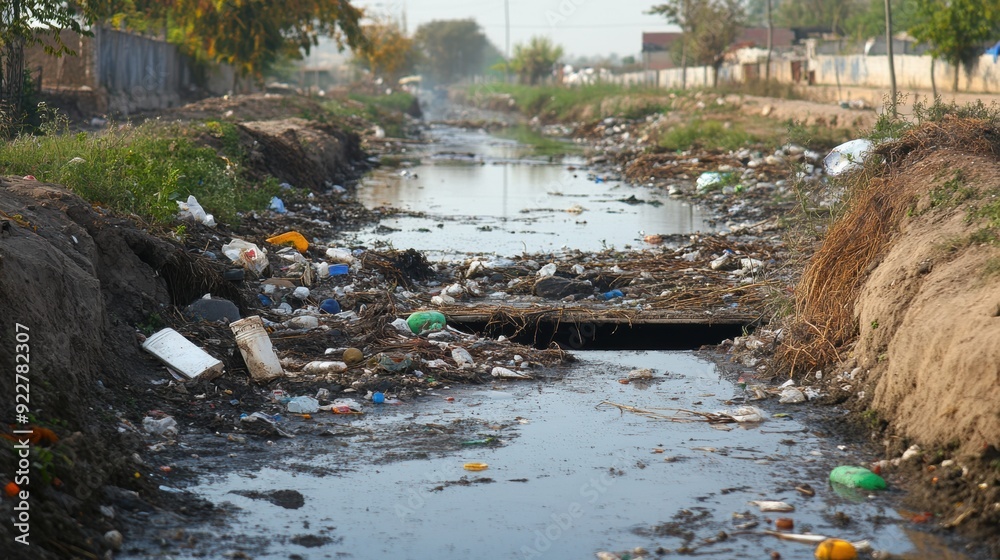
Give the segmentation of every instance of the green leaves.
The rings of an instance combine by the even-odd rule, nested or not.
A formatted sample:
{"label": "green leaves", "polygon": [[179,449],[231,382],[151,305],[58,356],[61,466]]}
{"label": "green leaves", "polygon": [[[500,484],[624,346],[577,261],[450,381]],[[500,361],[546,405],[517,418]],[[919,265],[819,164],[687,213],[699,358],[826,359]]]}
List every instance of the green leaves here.
{"label": "green leaves", "polygon": [[462,20],[438,20],[422,24],[417,30],[414,36],[417,44],[423,52],[424,58],[422,69],[434,83],[451,83],[463,76],[474,74],[485,68],[484,57],[488,51],[488,40],[476,21],[472,19]]}
{"label": "green leaves", "polygon": [[549,38],[542,36],[533,36],[527,44],[516,44],[510,65],[512,70],[520,75],[522,83],[534,84],[552,72],[554,66],[563,55],[562,47],[554,44]]}

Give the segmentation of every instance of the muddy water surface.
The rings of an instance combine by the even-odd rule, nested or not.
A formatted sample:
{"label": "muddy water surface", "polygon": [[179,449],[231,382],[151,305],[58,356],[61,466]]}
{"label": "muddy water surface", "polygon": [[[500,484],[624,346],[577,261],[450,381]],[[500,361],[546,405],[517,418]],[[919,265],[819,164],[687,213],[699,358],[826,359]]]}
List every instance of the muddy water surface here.
{"label": "muddy water surface", "polygon": [[[832,466],[863,463],[873,458],[871,450],[819,431],[815,416],[839,413],[807,405],[766,405],[761,423],[715,425],[677,411],[716,413],[743,405],[741,391],[711,363],[690,352],[648,351],[577,352],[581,363],[562,377],[441,390],[421,400],[393,405],[365,404],[365,415],[348,417],[319,414],[310,422],[288,417],[285,425],[302,429],[297,438],[269,441],[263,462],[246,447],[230,445],[216,457],[194,457],[184,466],[201,476],[186,489],[228,511],[221,526],[178,526],[168,520],[150,533],[169,536],[132,549],[124,558],[252,557],[277,558],[594,558],[597,551],[666,550],[713,558],[813,558],[813,546],[783,541],[762,533],[779,517],[792,518],[796,531],[868,542],[873,549],[919,560],[965,558],[915,528],[895,510],[901,496],[893,490],[876,495],[836,492],[825,482]],[[504,255],[569,247],[587,250],[638,243],[642,232],[681,233],[707,229],[700,211],[647,190],[589,178],[573,161],[553,163],[533,157],[516,144],[477,133],[443,129],[419,166],[373,175],[359,191],[368,205],[402,208],[408,213],[382,222],[399,231],[358,232],[364,242],[388,241],[399,249],[414,247],[445,258],[468,251]],[[752,501],[781,500],[795,507],[791,513],[761,513]],[[634,368],[651,368],[653,381],[619,383]],[[635,407],[667,417],[681,415],[685,421],[646,417],[623,407]],[[804,483],[816,489],[812,498],[794,490]],[[465,463],[485,463],[485,471],[464,470]],[[587,209],[578,215],[564,212],[575,203]],[[659,204],[620,202],[630,197]]]}
{"label": "muddy water surface", "polygon": [[[793,518],[797,530],[867,541],[877,550],[904,554],[914,548],[887,496],[837,495],[824,482],[829,464],[853,461],[857,448],[815,435],[794,418],[801,409],[784,407],[791,417],[773,418],[748,426],[655,420],[600,403],[610,401],[675,416],[677,408],[710,412],[730,410],[735,385],[720,377],[713,364],[686,352],[584,352],[582,366],[560,381],[503,383],[488,388],[445,390],[414,404],[368,406],[365,416],[351,423],[359,434],[331,442],[328,453],[307,452],[297,440],[275,441],[275,452],[284,458],[270,467],[211,476],[192,491],[209,500],[237,508],[231,518],[236,534],[267,535],[275,540],[253,550],[253,558],[334,558],[344,554],[357,558],[592,558],[596,551],[691,547],[704,559],[763,558],[774,550],[786,558],[811,558],[812,546],[781,541],[760,533],[777,516]],[[294,510],[232,493],[294,488],[304,496],[304,505]],[[419,442],[429,427],[446,427],[471,422],[478,426],[429,451]],[[749,501],[782,499],[796,508],[791,514],[762,514]],[[653,368],[656,378],[646,384],[617,382],[633,368]],[[218,552],[245,549],[244,537],[221,537]],[[814,498],[801,495],[793,488],[806,482],[817,490]],[[487,463],[488,469],[470,473],[464,463]],[[940,550],[925,558],[945,558],[948,552]],[[461,444],[490,438],[495,441],[479,445]],[[336,475],[312,474],[329,469],[339,471]]]}
{"label": "muddy water surface", "polygon": [[708,230],[702,209],[668,197],[661,191],[627,185],[606,174],[596,176],[583,167],[581,158],[568,157],[555,160],[534,156],[527,147],[480,132],[443,127],[430,129],[432,143],[413,152],[422,162],[412,167],[374,173],[358,187],[359,199],[371,209],[386,206],[402,210],[403,214],[383,219],[379,227],[359,234],[359,241],[366,244],[385,242],[397,248],[416,248],[433,256],[461,252],[509,254],[548,252],[565,247],[587,251],[641,244],[644,233],[674,234]]}

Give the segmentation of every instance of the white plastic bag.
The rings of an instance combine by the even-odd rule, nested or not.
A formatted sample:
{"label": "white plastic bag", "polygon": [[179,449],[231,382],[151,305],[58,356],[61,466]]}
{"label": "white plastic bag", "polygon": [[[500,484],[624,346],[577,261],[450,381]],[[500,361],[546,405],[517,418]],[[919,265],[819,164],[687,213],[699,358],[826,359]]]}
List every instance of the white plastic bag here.
{"label": "white plastic bag", "polygon": [[334,263],[352,264],[354,260],[353,254],[349,249],[337,248],[328,248],[326,252],[327,257]]}
{"label": "white plastic bag", "polygon": [[865,158],[873,147],[872,142],[866,139],[856,139],[837,146],[823,160],[825,171],[832,176],[836,176],[862,167]]}
{"label": "white plastic bag", "polygon": [[168,416],[158,419],[148,416],[143,418],[143,427],[148,433],[168,437],[176,436],[178,433],[178,426],[176,420],[172,417]]}
{"label": "white plastic bag", "polygon": [[542,278],[547,277],[553,276],[557,270],[557,266],[553,263],[549,263],[539,269],[536,273],[537,276]]}
{"label": "white plastic bag", "polygon": [[216,223],[213,215],[207,213],[199,203],[194,195],[189,195],[186,202],[177,201],[179,209],[178,214],[178,218],[183,219],[190,219],[204,224],[209,227],[215,227]]}
{"label": "white plastic bag", "polygon": [[269,263],[265,251],[254,244],[237,238],[227,244],[222,246],[223,253],[232,261],[240,264],[245,268],[252,270],[259,274],[268,267]]}
{"label": "white plastic bag", "polygon": [[702,193],[710,190],[710,188],[723,182],[725,178],[725,174],[718,172],[705,172],[700,175],[696,181],[697,190]]}
{"label": "white plastic bag", "polygon": [[474,359],[466,349],[460,347],[456,347],[452,349],[451,355],[457,365],[461,368],[467,364],[471,366],[475,365]]}

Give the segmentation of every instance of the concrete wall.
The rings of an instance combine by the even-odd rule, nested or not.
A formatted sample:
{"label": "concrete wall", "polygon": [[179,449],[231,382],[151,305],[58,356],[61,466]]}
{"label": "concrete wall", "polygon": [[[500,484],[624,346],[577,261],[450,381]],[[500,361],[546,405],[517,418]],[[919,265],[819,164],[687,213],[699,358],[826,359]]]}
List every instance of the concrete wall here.
{"label": "concrete wall", "polygon": [[[791,60],[771,60],[771,79],[780,83],[836,87],[840,89],[854,87],[889,89],[890,83],[887,55],[845,55],[847,56],[818,55],[811,59]],[[913,90],[931,90],[931,57],[924,55],[895,55],[893,59],[897,86],[900,91]],[[1000,93],[1000,63],[994,63],[992,55],[983,55],[971,72],[967,73],[963,68],[959,68],[959,91],[970,93]],[[663,88],[683,88],[682,68],[615,75],[612,81],[626,85],[655,84]],[[764,78],[764,63],[754,64],[726,64],[719,69],[719,83],[742,83]],[[940,60],[934,63],[934,78],[939,93],[951,93],[955,68]],[[713,87],[713,69],[709,67],[688,67],[687,72],[686,87]]]}
{"label": "concrete wall", "polygon": [[[879,87],[889,87],[888,56],[832,56],[820,55],[815,58],[816,84],[829,85]],[[901,89],[931,89],[931,56],[897,55],[893,57],[897,86]],[[1000,92],[1000,65],[994,63],[991,54],[980,57],[972,72],[967,73],[964,68],[959,68],[959,91],[986,93]],[[955,67],[939,60],[934,63],[934,79],[939,90],[951,91],[955,73]]]}
{"label": "concrete wall", "polygon": [[179,105],[183,99],[200,92],[217,95],[228,93],[236,82],[233,68],[227,65],[210,65],[206,68],[198,68],[175,46],[164,41],[104,28],[95,28],[93,37],[80,36],[70,31],[63,31],[62,38],[78,55],[55,58],[45,53],[42,46],[34,46],[26,50],[26,67],[35,75],[42,74],[42,89],[58,91],[63,97],[75,91],[87,100],[87,111],[100,114],[109,113],[127,115],[138,111],[160,109]]}
{"label": "concrete wall", "polygon": [[[65,55],[59,58],[45,54],[43,45],[32,46],[25,49],[25,68],[36,78],[41,75],[44,89],[77,88],[97,88],[96,63],[92,46],[92,38],[80,35],[68,30],[63,30],[60,35],[63,41],[77,56]],[[45,42],[54,47],[54,41],[46,39]]]}

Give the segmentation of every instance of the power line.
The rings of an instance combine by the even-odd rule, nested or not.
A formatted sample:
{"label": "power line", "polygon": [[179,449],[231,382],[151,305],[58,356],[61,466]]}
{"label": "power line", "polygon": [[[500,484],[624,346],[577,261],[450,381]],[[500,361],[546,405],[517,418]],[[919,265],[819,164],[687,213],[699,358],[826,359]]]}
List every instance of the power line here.
{"label": "power line", "polygon": [[[562,29],[571,28],[584,29],[603,28],[626,27],[664,27],[669,25],[662,23],[644,23],[602,24],[570,25],[552,24],[554,25],[519,25],[513,24],[508,27],[513,29],[517,28],[524,29]],[[504,24],[479,24],[483,27],[504,27]]]}

